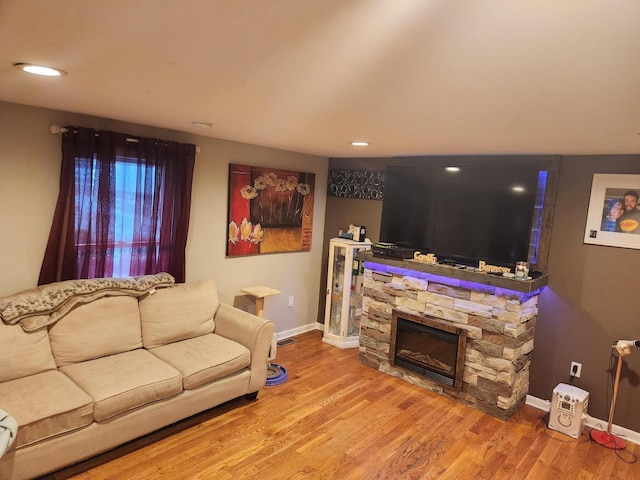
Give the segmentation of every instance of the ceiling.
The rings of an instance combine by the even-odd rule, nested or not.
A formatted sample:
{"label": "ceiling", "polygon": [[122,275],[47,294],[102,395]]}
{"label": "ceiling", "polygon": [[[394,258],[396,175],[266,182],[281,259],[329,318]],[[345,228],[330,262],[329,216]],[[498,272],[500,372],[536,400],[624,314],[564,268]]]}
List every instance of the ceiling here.
{"label": "ceiling", "polygon": [[[636,0],[265,0],[0,0],[0,100],[85,114],[328,157],[382,157],[406,155],[493,153],[587,154],[640,153],[640,2]],[[33,77],[13,68],[16,62],[41,63],[68,71],[62,78]],[[351,140],[370,141],[369,147],[351,147]],[[193,127],[192,121],[211,123],[211,127]]]}

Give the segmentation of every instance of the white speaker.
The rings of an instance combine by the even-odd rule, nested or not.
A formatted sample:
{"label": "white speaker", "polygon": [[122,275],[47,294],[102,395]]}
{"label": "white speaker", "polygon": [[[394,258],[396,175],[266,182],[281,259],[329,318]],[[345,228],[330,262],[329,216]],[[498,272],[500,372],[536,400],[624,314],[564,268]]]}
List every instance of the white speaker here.
{"label": "white speaker", "polygon": [[560,383],[554,388],[549,420],[548,427],[552,429],[577,439],[582,434],[587,416],[589,393],[586,391],[570,385]]}

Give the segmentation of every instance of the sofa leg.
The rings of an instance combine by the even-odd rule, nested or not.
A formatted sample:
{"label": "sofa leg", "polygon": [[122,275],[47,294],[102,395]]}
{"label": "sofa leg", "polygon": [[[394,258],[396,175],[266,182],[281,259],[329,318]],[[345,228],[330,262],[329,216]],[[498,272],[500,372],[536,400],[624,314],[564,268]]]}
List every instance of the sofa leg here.
{"label": "sofa leg", "polygon": [[258,395],[258,391],[250,393],[249,393],[245,395],[245,398],[248,400],[256,400]]}

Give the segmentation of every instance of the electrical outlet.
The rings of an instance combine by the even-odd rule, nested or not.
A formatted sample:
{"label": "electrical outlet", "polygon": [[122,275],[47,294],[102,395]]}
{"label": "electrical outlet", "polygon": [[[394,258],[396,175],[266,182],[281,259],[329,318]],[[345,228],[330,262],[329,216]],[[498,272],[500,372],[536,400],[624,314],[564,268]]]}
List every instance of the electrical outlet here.
{"label": "electrical outlet", "polygon": [[570,372],[570,376],[577,378],[580,378],[581,374],[582,366],[582,364],[574,361],[572,362],[571,363]]}
{"label": "electrical outlet", "polygon": [[294,296],[289,296],[288,305],[289,309],[290,308],[294,306]]}

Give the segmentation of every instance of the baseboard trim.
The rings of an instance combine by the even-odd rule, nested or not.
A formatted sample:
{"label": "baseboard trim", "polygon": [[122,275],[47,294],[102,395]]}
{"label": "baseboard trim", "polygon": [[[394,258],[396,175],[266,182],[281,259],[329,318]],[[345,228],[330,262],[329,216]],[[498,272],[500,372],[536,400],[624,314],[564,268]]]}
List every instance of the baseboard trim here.
{"label": "baseboard trim", "polygon": [[304,333],[315,330],[323,330],[323,324],[316,322],[292,329],[277,333],[277,339],[280,340],[298,335]]}
{"label": "baseboard trim", "polygon": [[[614,424],[612,426],[611,433],[640,446],[640,433]],[[551,401],[538,398],[531,395],[527,395],[526,400],[526,404],[539,409],[548,413],[551,407]],[[590,428],[594,428],[605,430],[608,424],[608,420],[603,420],[587,415],[586,426]]]}

